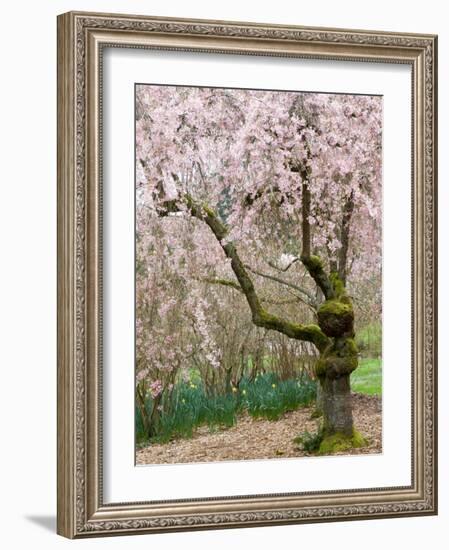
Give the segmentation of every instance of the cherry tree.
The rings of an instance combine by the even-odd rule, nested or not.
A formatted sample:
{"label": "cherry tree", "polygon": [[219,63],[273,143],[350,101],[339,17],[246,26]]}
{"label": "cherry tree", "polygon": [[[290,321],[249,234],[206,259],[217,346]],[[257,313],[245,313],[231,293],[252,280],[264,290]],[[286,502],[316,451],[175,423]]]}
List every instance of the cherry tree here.
{"label": "cherry tree", "polygon": [[[154,261],[165,261],[171,276],[164,281],[151,283],[151,274],[144,274],[139,289],[156,308],[154,300],[160,300],[158,318],[167,321],[170,308],[185,308],[201,328],[200,340],[210,363],[217,367],[221,361],[207,323],[207,306],[211,295],[224,299],[217,287],[237,294],[248,309],[253,325],[314,345],[319,355],[315,369],[322,392],[323,436],[325,440],[338,434],[355,443],[350,388],[350,374],[358,367],[358,352],[355,339],[354,299],[366,281],[380,281],[381,225],[381,98],[371,96],[139,85],[136,92],[136,180],[138,235],[143,258],[152,250]],[[295,307],[282,305],[273,298],[286,291],[294,298]],[[143,354],[146,362],[159,355],[147,347]],[[178,357],[190,353],[191,349],[178,349]],[[376,289],[374,302],[379,303],[380,289]],[[142,335],[146,321],[141,317]]]}

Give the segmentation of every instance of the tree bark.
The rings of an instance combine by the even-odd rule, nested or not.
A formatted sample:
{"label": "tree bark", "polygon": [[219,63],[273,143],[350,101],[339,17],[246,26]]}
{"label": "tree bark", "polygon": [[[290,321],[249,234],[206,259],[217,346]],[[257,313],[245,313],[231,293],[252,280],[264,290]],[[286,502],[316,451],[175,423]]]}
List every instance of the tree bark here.
{"label": "tree bark", "polygon": [[329,378],[325,376],[320,380],[322,390],[323,433],[324,437],[339,433],[348,436],[352,436],[353,432],[353,423],[349,373],[336,378]]}
{"label": "tree bark", "polygon": [[318,381],[316,395],[315,407],[312,413],[312,418],[316,418],[324,416],[323,415],[323,393],[322,386],[319,380]]}
{"label": "tree bark", "polygon": [[352,411],[352,404],[350,384],[350,374],[358,367],[358,350],[354,338],[354,317],[352,303],[337,275],[334,275],[336,297],[323,303],[318,310],[318,322],[321,329],[331,340],[331,344],[322,352],[316,364],[315,371],[322,390],[323,434],[324,438],[338,434],[345,436],[352,437],[354,429]]}
{"label": "tree bark", "polygon": [[341,246],[338,256],[338,273],[340,278],[344,285],[346,285],[347,257],[348,259],[349,241],[351,221],[354,208],[353,192],[351,192],[344,205],[341,226],[341,236],[340,234]]}
{"label": "tree bark", "polygon": [[148,438],[151,436],[151,424],[149,416],[147,410],[146,411],[145,399],[141,392],[139,388],[136,388],[137,404],[138,405],[142,420],[144,430]]}

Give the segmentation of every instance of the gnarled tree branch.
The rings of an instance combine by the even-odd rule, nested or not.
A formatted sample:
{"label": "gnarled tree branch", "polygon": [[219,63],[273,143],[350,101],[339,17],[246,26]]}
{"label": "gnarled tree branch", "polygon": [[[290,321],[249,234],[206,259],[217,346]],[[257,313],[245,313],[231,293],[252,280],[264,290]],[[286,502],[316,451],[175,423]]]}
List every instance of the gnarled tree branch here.
{"label": "gnarled tree branch", "polygon": [[341,248],[339,249],[338,266],[338,273],[343,284],[346,284],[347,267],[347,261],[349,245],[349,240],[351,220],[354,209],[354,195],[352,191],[343,206],[343,213],[341,225]]}
{"label": "gnarled tree branch", "polygon": [[234,289],[241,293],[243,293],[243,291],[239,284],[234,281],[226,279],[220,278],[212,278],[205,277],[201,278],[193,278],[206,283],[220,285],[229,287]]}
{"label": "gnarled tree branch", "polygon": [[275,263],[270,261],[267,262],[269,266],[277,270],[285,273],[292,265],[298,261],[300,261],[300,258],[298,257],[294,257],[286,266],[282,268]]}
{"label": "gnarled tree branch", "polygon": [[[257,294],[252,280],[239,256],[234,243],[225,241],[228,234],[227,227],[223,224],[214,211],[204,204],[199,204],[187,195],[183,201],[192,216],[206,223],[218,241],[225,254],[231,261],[231,267],[244,294],[251,311],[253,323],[257,326],[282,333],[291,338],[312,342],[321,352],[325,349],[329,342],[328,338],[321,330],[318,325],[310,324],[302,324],[291,322],[268,312],[262,307],[261,302]],[[178,200],[166,201],[159,211],[160,215],[166,215],[171,212],[177,212],[181,210]]]}
{"label": "gnarled tree branch", "polygon": [[261,272],[252,268],[252,267],[246,264],[245,263],[245,267],[254,274],[267,279],[272,280],[278,283],[289,287],[303,294],[310,299],[310,305],[316,306],[315,299],[312,293],[295,284],[273,275]]}
{"label": "gnarled tree branch", "polygon": [[[316,317],[316,306],[305,300],[301,297],[291,293],[294,297],[293,299],[277,300],[261,296],[260,301],[262,303],[268,303],[274,305],[282,305],[291,304],[295,303],[300,302],[309,308]],[[205,277],[201,278],[193,278],[195,279],[209,284],[213,284],[225,286],[233,289],[243,294],[243,291],[239,284],[234,281],[228,279],[218,278],[212,278]]]}
{"label": "gnarled tree branch", "polygon": [[309,172],[306,168],[300,170],[303,183],[302,184],[302,233],[303,235],[302,250],[300,259],[310,275],[323,293],[326,299],[332,299],[334,296],[334,288],[327,274],[324,269],[323,263],[319,257],[311,254],[311,239],[309,218],[310,214],[311,198],[308,184]]}

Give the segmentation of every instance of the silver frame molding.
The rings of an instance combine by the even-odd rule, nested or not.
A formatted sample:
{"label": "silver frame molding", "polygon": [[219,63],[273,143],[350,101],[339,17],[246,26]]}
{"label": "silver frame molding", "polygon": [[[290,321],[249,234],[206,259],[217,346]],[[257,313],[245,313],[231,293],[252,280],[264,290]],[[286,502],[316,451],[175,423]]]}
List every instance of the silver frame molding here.
{"label": "silver frame molding", "polygon": [[[436,173],[437,163],[437,37],[433,35],[411,34],[214,21],[72,12],[58,16],[58,495],[57,533],[70,538],[125,534],[225,528],[312,522],[428,515],[437,513],[437,211]],[[101,293],[102,287],[101,236],[102,232],[101,203],[102,194],[101,123],[102,51],[103,47],[125,47],[308,58],[409,64],[412,69],[413,176],[412,227],[413,334],[412,339],[412,485],[405,487],[281,494],[133,503],[104,504],[102,494],[102,410]]]}

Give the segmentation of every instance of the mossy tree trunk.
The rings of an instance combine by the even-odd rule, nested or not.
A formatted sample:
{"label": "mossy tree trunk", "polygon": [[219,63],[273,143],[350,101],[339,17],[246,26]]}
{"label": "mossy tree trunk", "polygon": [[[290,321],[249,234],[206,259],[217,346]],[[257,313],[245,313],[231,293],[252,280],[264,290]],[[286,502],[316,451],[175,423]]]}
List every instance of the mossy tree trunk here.
{"label": "mossy tree trunk", "polygon": [[353,426],[352,409],[350,392],[349,375],[343,375],[337,378],[332,378],[324,376],[320,379],[320,383],[323,388],[322,410],[324,422],[323,423],[323,436],[326,437],[338,433],[351,436],[353,432]]}
{"label": "mossy tree trunk", "polygon": [[[320,355],[315,368],[316,374],[320,384],[320,409],[323,419],[323,440],[338,435],[351,439],[354,433],[350,384],[350,374],[358,367],[358,352],[354,338],[354,314],[352,302],[345,289],[347,249],[340,257],[336,268],[328,275],[320,258],[310,254],[310,229],[308,221],[310,210],[310,195],[307,174],[303,172],[302,199],[303,210],[302,214],[303,244],[301,260],[326,300],[318,308],[317,314],[319,328],[328,339],[328,343],[325,348],[320,350]],[[352,196],[350,196],[351,206],[342,221],[342,236],[344,236],[346,249],[349,241],[349,226],[352,209]]]}
{"label": "mossy tree trunk", "polygon": [[[290,338],[311,342],[316,346],[320,354],[316,366],[316,374],[322,390],[322,402],[324,447],[332,452],[331,438],[338,436],[339,450],[341,447],[341,438],[346,438],[344,444],[348,447],[355,445],[350,386],[350,374],[358,366],[358,353],[354,338],[354,315],[352,302],[345,289],[345,283],[341,276],[346,277],[346,271],[342,270],[342,266],[337,270],[327,273],[322,260],[311,252],[309,217],[310,211],[310,195],[307,182],[308,173],[303,173],[302,198],[302,224],[303,240],[300,260],[324,297],[324,301],[317,309],[318,324],[299,324],[274,315],[263,308],[250,275],[251,267],[244,265],[233,242],[227,241],[228,229],[215,212],[206,205],[195,202],[191,197],[185,196],[184,203],[192,215],[207,224],[221,246],[224,253],[231,261],[231,267],[238,282],[222,280],[222,284],[236,289],[244,295],[251,311],[253,323],[257,326],[280,332]],[[180,210],[177,201],[167,201],[160,212],[162,216]],[[348,232],[350,212],[344,220],[344,229]],[[364,440],[357,438],[357,446]]]}
{"label": "mossy tree trunk", "polygon": [[354,339],[354,316],[351,300],[347,295],[338,275],[333,274],[334,286],[334,297],[325,301],[318,311],[318,322],[321,329],[330,339],[328,347],[321,353],[316,365],[316,374],[321,386],[322,393],[323,433],[324,437],[338,433],[347,436],[353,436],[353,424],[350,382],[350,374],[358,367],[358,351]]}

